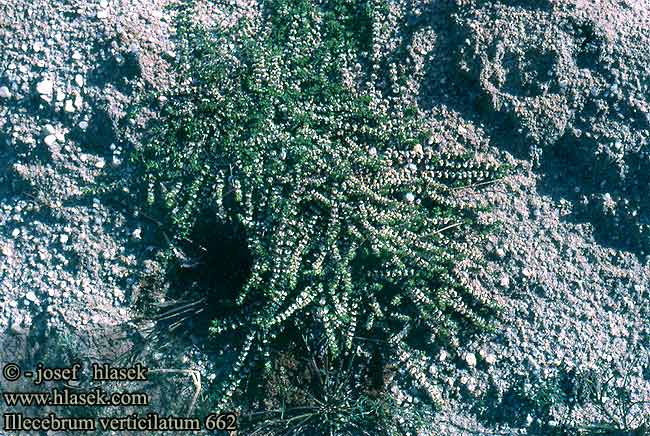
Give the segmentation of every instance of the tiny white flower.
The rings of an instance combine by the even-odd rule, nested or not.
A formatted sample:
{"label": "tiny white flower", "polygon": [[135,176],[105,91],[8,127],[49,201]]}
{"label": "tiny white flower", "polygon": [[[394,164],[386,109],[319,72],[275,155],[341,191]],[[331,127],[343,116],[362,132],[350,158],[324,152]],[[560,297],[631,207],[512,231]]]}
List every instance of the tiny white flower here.
{"label": "tiny white flower", "polygon": [[467,353],[464,358],[468,366],[472,367],[476,366],[477,362],[477,361],[476,357],[474,353]]}

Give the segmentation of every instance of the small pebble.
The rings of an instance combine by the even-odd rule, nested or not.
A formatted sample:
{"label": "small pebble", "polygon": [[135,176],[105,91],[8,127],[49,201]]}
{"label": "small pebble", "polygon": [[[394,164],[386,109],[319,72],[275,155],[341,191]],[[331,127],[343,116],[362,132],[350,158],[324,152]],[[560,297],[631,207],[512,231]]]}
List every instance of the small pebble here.
{"label": "small pebble", "polygon": [[134,230],[131,235],[134,239],[141,239],[141,230],[142,229],[138,228]]}
{"label": "small pebble", "polygon": [[410,203],[414,202],[415,201],[415,197],[414,194],[409,192],[405,196],[405,200]]}
{"label": "small pebble", "polygon": [[104,159],[100,159],[96,161],[95,166],[96,168],[101,169],[105,167],[105,161]]}
{"label": "small pebble", "polygon": [[11,332],[16,335],[21,335],[25,333],[21,327],[19,323],[16,322],[11,325]]}
{"label": "small pebble", "polygon": [[67,243],[69,239],[68,235],[64,234],[61,234],[59,238],[61,244],[65,244]]}
{"label": "small pebble", "polygon": [[66,112],[71,113],[75,112],[75,107],[73,104],[72,100],[66,100],[64,108],[65,113]]}
{"label": "small pebble", "polygon": [[490,353],[485,358],[486,363],[490,365],[492,365],[496,363],[496,357],[494,354]]}
{"label": "small pebble", "polygon": [[75,60],[81,60],[82,58],[81,54],[77,52],[75,52],[74,54],[73,52],[72,59]]}
{"label": "small pebble", "polygon": [[42,131],[44,135],[54,135],[55,131],[54,127],[50,124],[46,124],[43,128]]}
{"label": "small pebble", "polygon": [[88,123],[87,121],[81,121],[80,123],[79,121],[78,127],[82,129],[82,130],[86,130],[87,129],[89,124]]}
{"label": "small pebble", "polygon": [[99,11],[98,11],[96,15],[98,19],[106,19],[109,15],[109,14],[108,10],[104,9]]}
{"label": "small pebble", "polygon": [[11,247],[8,245],[3,245],[1,251],[3,255],[7,257],[11,257],[13,255],[13,251]]}
{"label": "small pebble", "polygon": [[32,302],[36,302],[37,300],[36,294],[32,291],[28,291],[26,295],[25,296],[26,299]]}
{"label": "small pebble", "polygon": [[7,86],[3,86],[1,87],[0,88],[0,98],[4,98],[6,99],[11,98],[12,95],[8,87]]}
{"label": "small pebble", "polygon": [[55,135],[47,135],[44,139],[44,143],[48,146],[53,146],[56,142],[57,139]]}
{"label": "small pebble", "polygon": [[76,74],[74,80],[78,87],[83,87],[84,83],[84,80],[82,75],[80,74]]}
{"label": "small pebble", "polygon": [[54,83],[50,80],[48,79],[44,79],[36,85],[36,89],[39,94],[44,95],[52,95],[54,87]]}

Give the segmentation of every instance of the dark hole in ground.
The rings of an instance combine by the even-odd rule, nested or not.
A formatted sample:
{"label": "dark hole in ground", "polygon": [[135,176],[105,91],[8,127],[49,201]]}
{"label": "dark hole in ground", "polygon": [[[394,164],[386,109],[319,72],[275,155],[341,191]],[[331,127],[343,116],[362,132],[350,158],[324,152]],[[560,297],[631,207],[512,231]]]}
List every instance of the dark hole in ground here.
{"label": "dark hole in ground", "polygon": [[221,319],[246,314],[234,303],[251,271],[252,263],[252,255],[247,246],[247,239],[243,229],[238,224],[221,222],[209,213],[204,213],[195,227],[184,250],[188,259],[180,260],[171,273],[173,307],[161,310],[162,315],[176,308],[183,308],[178,314],[161,321],[159,327],[182,327],[178,331],[189,331],[198,338],[207,338],[211,322],[215,319]]}
{"label": "dark hole in ground", "polygon": [[553,83],[554,69],[557,62],[555,53],[547,52],[537,49],[529,49],[522,55],[517,55],[511,52],[506,53],[503,63],[506,70],[506,80],[502,87],[504,91],[512,95],[532,97],[542,95],[544,91],[542,84],[549,82]]}
{"label": "dark hole in ground", "polygon": [[[89,74],[88,81],[89,85],[96,86],[103,89],[107,84],[112,84],[122,91],[131,91],[130,83],[141,76],[142,72],[139,60],[139,54],[133,50],[128,52],[118,53],[108,55],[106,59],[100,63],[98,67]],[[107,53],[110,50],[106,49]]]}
{"label": "dark hole in ground", "polygon": [[88,123],[88,127],[85,131],[78,127],[76,127],[71,131],[70,136],[75,141],[84,144],[92,150],[102,152],[108,150],[111,144],[117,143],[117,139],[115,125],[113,121],[106,110],[99,109],[94,113]]}

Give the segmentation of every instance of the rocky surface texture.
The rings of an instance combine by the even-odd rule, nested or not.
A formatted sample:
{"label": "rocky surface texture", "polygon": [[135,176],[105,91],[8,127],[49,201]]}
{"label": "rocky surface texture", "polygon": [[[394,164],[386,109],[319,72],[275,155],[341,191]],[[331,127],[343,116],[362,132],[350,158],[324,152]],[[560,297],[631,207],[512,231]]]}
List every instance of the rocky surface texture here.
{"label": "rocky surface texture", "polygon": [[[407,1],[395,2],[395,22],[407,22],[385,46],[388,51],[405,48],[418,67],[412,84],[422,110],[429,112],[436,142],[447,147],[480,151],[514,164],[513,175],[468,198],[494,207],[486,219],[502,223],[485,250],[487,264],[478,281],[494,291],[503,308],[496,330],[454,350],[441,350],[431,376],[442,381],[448,406],[423,434],[550,434],[558,428],[637,428],[649,419],[650,369],[650,150],[648,143],[650,123],[650,4],[647,0],[557,1]],[[85,2],[0,0],[0,361],[26,364],[63,358],[51,352],[58,348],[86,361],[114,361],[121,353],[144,345],[133,321],[139,274],[154,267],[151,240],[157,226],[133,206],[102,194],[102,184],[130,174],[124,158],[139,136],[124,120],[131,100],[147,88],[158,91],[163,105],[166,86],[175,79],[169,71],[174,54],[174,16],[163,0]],[[190,345],[170,357],[156,349],[142,355],[153,368],[197,369],[207,381],[216,375]],[[185,384],[174,398],[185,408],[192,398]],[[205,4],[199,8],[206,20],[225,18]],[[404,402],[417,407],[417,393],[400,394]],[[0,391],[20,388],[0,379]],[[597,384],[603,396],[592,392]]]}

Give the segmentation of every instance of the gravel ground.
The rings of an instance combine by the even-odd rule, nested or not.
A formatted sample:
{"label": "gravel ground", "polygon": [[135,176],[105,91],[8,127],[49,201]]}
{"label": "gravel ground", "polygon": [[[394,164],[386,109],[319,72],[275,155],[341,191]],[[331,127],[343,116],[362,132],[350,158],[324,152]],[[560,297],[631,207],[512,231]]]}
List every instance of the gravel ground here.
{"label": "gravel ground", "polygon": [[[402,43],[412,45],[421,69],[413,84],[422,108],[431,114],[432,127],[440,142],[451,148],[475,150],[513,163],[515,175],[467,199],[495,207],[487,218],[502,223],[485,251],[488,264],[476,282],[494,292],[504,309],[496,331],[435,357],[434,376],[444,386],[448,405],[424,434],[549,434],[552,428],[564,424],[580,427],[623,420],[616,396],[597,401],[582,394],[584,384],[597,378],[628,387],[630,401],[650,401],[650,261],[648,257],[650,161],[648,138],[650,123],[650,4],[646,1],[396,1],[395,17],[407,17],[413,31],[386,42],[388,51]],[[168,64],[174,58],[173,17],[162,0],[92,2],[0,0],[0,361],[31,365],[39,361],[57,361],[51,351],[61,347],[86,361],[114,361],[123,351],[143,346],[132,308],[139,274],[152,267],[151,223],[133,208],[122,206],[99,194],[104,182],[128,175],[123,157],[133,145],[123,121],[128,104],[141,90],[154,88],[162,95],[173,79]],[[196,369],[210,380],[205,357],[188,347],[170,358],[155,350],[143,355],[150,366]],[[191,391],[185,382],[158,382],[157,395],[163,399],[172,391],[180,405],[190,403]],[[0,381],[0,391],[26,389],[30,385]],[[648,404],[630,411],[634,423],[650,411]],[[205,20],[224,18],[204,4],[200,10]],[[542,404],[540,398],[552,391],[563,398]],[[165,408],[172,411],[178,404],[172,401]]]}

